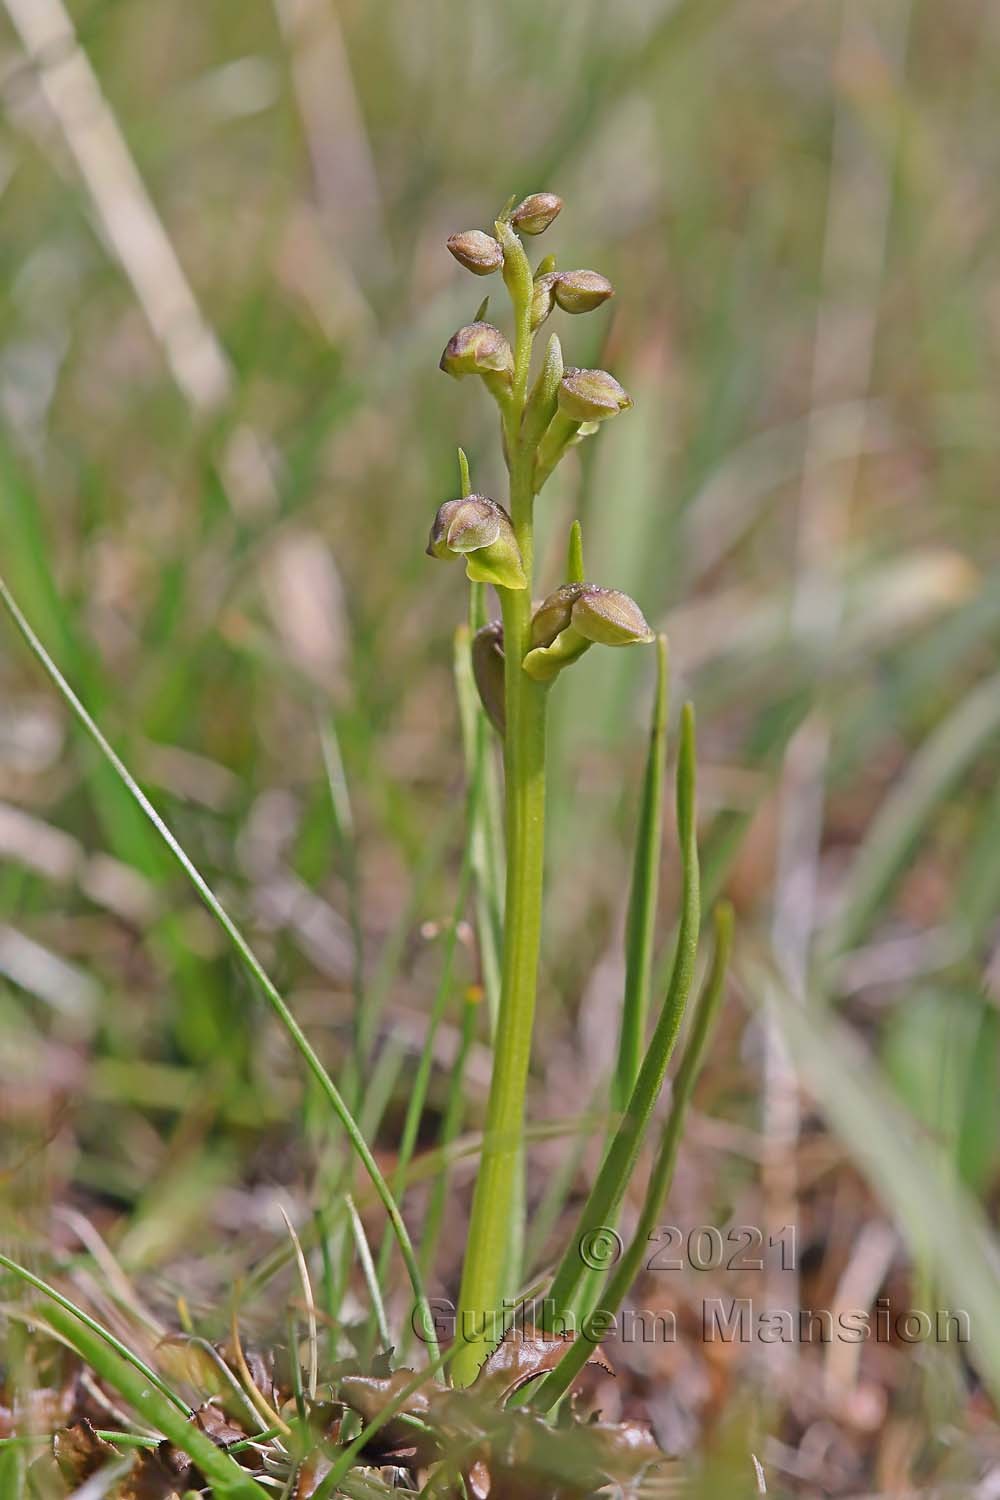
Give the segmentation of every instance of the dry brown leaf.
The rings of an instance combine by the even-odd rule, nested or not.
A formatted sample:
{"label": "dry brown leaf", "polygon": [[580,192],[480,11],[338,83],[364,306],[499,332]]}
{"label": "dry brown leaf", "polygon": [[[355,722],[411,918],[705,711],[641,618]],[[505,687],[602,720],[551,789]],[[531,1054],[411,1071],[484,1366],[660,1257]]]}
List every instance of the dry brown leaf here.
{"label": "dry brown leaf", "polygon": [[53,1435],[53,1452],[62,1477],[77,1486],[96,1473],[107,1464],[121,1458],[121,1454],[109,1443],[100,1437],[90,1422],[85,1418]]}
{"label": "dry brown leaf", "polygon": [[118,1500],[172,1500],[200,1482],[197,1472],[187,1456],[168,1442],[163,1442],[154,1450],[146,1450],[137,1455],[133,1468],[123,1481],[118,1494]]}
{"label": "dry brown leaf", "polygon": [[[482,1365],[472,1389],[503,1406],[517,1390],[553,1369],[560,1362],[570,1340],[557,1336],[548,1336],[537,1330],[523,1330],[515,1327],[510,1329]],[[613,1375],[613,1368],[599,1347],[595,1346],[587,1361],[587,1366],[596,1366]]]}

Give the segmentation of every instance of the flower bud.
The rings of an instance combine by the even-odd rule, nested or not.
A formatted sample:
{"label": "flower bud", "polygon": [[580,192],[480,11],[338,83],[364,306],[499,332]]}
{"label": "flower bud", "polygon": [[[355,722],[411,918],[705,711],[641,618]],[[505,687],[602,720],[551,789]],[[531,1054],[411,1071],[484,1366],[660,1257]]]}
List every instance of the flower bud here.
{"label": "flower bud", "polygon": [[500,331],[489,323],[479,321],[461,328],[450,339],[441,357],[440,368],[456,378],[466,375],[499,376],[506,383],[510,383],[513,373],[513,355],[508,341]]}
{"label": "flower bud", "polygon": [[503,253],[501,247],[493,237],[483,231],[473,230],[453,235],[447,241],[447,248],[456,260],[468,270],[477,275],[488,275],[499,269],[503,262]]}
{"label": "flower bud", "polygon": [[511,213],[511,222],[519,232],[531,235],[541,234],[554,221],[563,206],[562,201],[557,195],[550,193],[537,193],[527,196]]}
{"label": "flower bud", "polygon": [[651,642],[655,637],[637,604],[628,596],[620,592],[585,583],[571,583],[563,586],[546,598],[533,614],[531,634],[532,647],[524,658],[523,667],[536,681],[549,682],[567,665],[578,658],[594,643],[615,646],[623,646]]}
{"label": "flower bud", "polygon": [[600,422],[630,408],[634,403],[619,382],[607,372],[569,367],[565,372],[559,391],[559,405],[562,412],[572,420],[579,422]]}
{"label": "flower bud", "polygon": [[532,618],[531,641],[533,647],[550,645],[560,633],[570,625],[573,606],[586,586],[582,583],[570,583],[562,586],[549,595],[535,610]]}
{"label": "flower bud", "polygon": [[597,308],[614,295],[614,290],[609,280],[598,272],[584,269],[559,273],[554,288],[555,300],[561,309],[572,314],[586,313]]}
{"label": "flower bud", "polygon": [[534,277],[531,316],[531,328],[534,332],[546,320],[553,310],[555,289],[559,278],[558,273],[550,272]]}
{"label": "flower bud", "polygon": [[465,557],[467,575],[471,581],[491,583],[498,587],[521,589],[527,586],[520,553],[509,517],[503,507],[485,495],[473,494],[461,499],[445,502],[437,511],[426,550],[429,556],[446,559],[459,554]]}
{"label": "flower bud", "polygon": [[501,622],[494,621],[481,628],[473,639],[471,647],[471,661],[474,680],[485,712],[502,737],[505,732],[505,659],[503,647],[503,628]]}
{"label": "flower bud", "polygon": [[571,619],[573,627],[592,642],[612,646],[650,643],[656,638],[635,601],[621,591],[583,584],[580,596],[572,606]]}

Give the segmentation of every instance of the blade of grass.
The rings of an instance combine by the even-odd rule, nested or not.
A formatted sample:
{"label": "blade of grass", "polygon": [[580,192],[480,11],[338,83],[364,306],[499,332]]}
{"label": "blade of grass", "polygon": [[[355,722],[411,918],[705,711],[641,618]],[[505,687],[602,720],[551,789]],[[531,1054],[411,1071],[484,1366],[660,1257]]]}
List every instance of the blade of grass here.
{"label": "blade of grass", "polygon": [[45,1309],[45,1322],[105,1381],[127,1401],[150,1427],[160,1432],[195,1461],[220,1500],[265,1500],[266,1492],[232,1458],[213,1443],[172,1400],[165,1400],[159,1385],[128,1350],[123,1357],[109,1334],[43,1284],[39,1288],[53,1303]]}
{"label": "blade of grass", "polygon": [[[458,1053],[451,1071],[447,1099],[439,1137],[439,1146],[445,1149],[454,1143],[458,1135],[465,1108],[464,1082],[467,1059],[478,1025],[478,1009],[481,999],[481,991],[469,989],[463,999]],[[433,1265],[449,1188],[449,1166],[446,1157],[444,1167],[434,1178],[426,1213],[419,1254],[424,1276],[428,1275]],[[402,1341],[403,1349],[408,1345],[409,1332],[407,1328]]]}
{"label": "blade of grass", "polygon": [[657,677],[647,758],[644,774],[626,928],[626,974],[617,1066],[611,1096],[616,1109],[624,1109],[635,1084],[644,1052],[656,922],[663,815],[663,787],[665,775],[668,692],[668,657],[666,636],[657,637]]}
{"label": "blade of grass", "polygon": [[926,1257],[953,1309],[965,1310],[976,1337],[965,1345],[965,1354],[979,1372],[996,1402],[1000,1397],[1000,1245],[976,1199],[966,1191],[945,1152],[918,1128],[912,1117],[891,1094],[857,1037],[818,1003],[805,1006],[791,994],[775,971],[756,972],[753,992],[776,1011],[793,1056],[814,1099],[886,1205],[896,1216],[916,1256]]}
{"label": "blade of grass", "polygon": [[[672,1179],[689,1103],[700,1072],[722,1000],[732,943],[733,911],[729,903],[720,903],[715,912],[715,946],[712,966],[700,996],[674,1084],[671,1106],[647,1187],[640,1217],[627,1247],[598,1303],[602,1314],[616,1315],[648,1253],[648,1242],[659,1221]],[[593,1345],[585,1332],[570,1344],[565,1355],[541,1382],[531,1402],[545,1412],[560,1399],[589,1358]]]}
{"label": "blade of grass", "polygon": [[292,1013],[241,932],[205,880],[61,674],[19,608],[4,580],[0,577],[0,598],[29,648],[69,708],[166,845],[229,940],[245,968],[255,980],[299,1052],[342,1125],[356,1153],[369,1176],[392,1224],[418,1305],[427,1309],[427,1300],[409,1233],[388,1185],[349,1108]]}
{"label": "blade of grass", "polygon": [[[470,771],[466,797],[466,835],[454,906],[445,936],[440,978],[432,1003],[424,1042],[408,1100],[393,1182],[394,1191],[399,1199],[404,1191],[406,1173],[415,1149],[431,1076],[434,1043],[453,988],[453,973],[461,920],[467,904],[472,876],[474,831],[480,798],[484,755],[481,746],[477,749]],[[457,677],[469,655],[469,630],[463,626],[455,632],[455,671]],[[391,1241],[387,1233],[383,1238],[378,1261],[378,1282],[384,1288],[388,1269]]]}
{"label": "blade of grass", "polygon": [[859,943],[900,873],[926,822],[962,773],[1000,729],[1000,674],[976,686],[935,730],[911,760],[902,778],[888,795],[870,827],[845,880],[845,895],[839,911],[830,923],[820,953],[827,965]]}
{"label": "blade of grass", "polygon": [[378,1277],[365,1229],[352,1197],[348,1194],[345,1200],[360,1265],[371,1300],[378,1334],[383,1351],[391,1346],[392,1341]]}
{"label": "blade of grass", "polygon": [[4,1254],[0,1254],[0,1266],[74,1316],[94,1335],[102,1339],[124,1360],[130,1364],[167,1400],[186,1417],[191,1416],[191,1408],[155,1372],[113,1335],[50,1284]]}
{"label": "blade of grass", "polygon": [[[318,1372],[318,1333],[315,1303],[307,1264],[300,1239],[290,1217],[282,1205],[278,1206],[286,1226],[294,1251],[300,1283],[307,1311],[308,1327],[309,1361],[308,1392],[311,1401],[315,1401]],[[298,1362],[294,1360],[296,1367]]]}
{"label": "blade of grass", "polygon": [[628,1104],[549,1290],[546,1304],[550,1315],[556,1317],[570,1309],[587,1269],[579,1251],[587,1233],[613,1223],[631,1175],[674,1048],[694,974],[700,924],[700,896],[695,809],[696,758],[694,712],[689,702],[682,710],[676,784],[678,834],[682,869],[681,917],[674,964],[662,1009]]}

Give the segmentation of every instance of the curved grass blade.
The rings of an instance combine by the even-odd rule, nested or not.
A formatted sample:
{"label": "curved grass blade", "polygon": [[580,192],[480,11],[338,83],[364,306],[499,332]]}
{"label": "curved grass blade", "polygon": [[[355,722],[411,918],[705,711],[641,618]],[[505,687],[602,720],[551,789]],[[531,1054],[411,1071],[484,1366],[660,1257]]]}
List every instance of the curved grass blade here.
{"label": "curved grass blade", "polygon": [[356,1153],[369,1176],[392,1225],[418,1306],[427,1309],[427,1301],[412,1242],[392,1193],[349,1108],[286,1003],[241,932],[201,874],[167,826],[53,662],[16,603],[4,580],[0,577],[0,598],[26,643],[65,702],[180,865],[201,898],[230,941],[239,958],[264,995],[293,1042],[342,1125]]}
{"label": "curved grass blade", "polygon": [[112,1334],[50,1284],[4,1254],[0,1254],[0,1266],[43,1295],[79,1320],[91,1333],[100,1338],[123,1359],[127,1362],[185,1417],[191,1416],[191,1408],[143,1361]]}
{"label": "curved grass blade", "polygon": [[[715,912],[715,946],[712,966],[698,1002],[674,1085],[671,1106],[636,1228],[600,1300],[600,1312],[615,1316],[641,1267],[670,1187],[689,1104],[722,1001],[732,944],[733,911],[729,903],[720,903]],[[573,1341],[558,1364],[541,1382],[531,1403],[546,1412],[567,1390],[592,1353],[593,1343],[583,1334]]]}
{"label": "curved grass blade", "polygon": [[657,681],[642,790],[626,928],[626,972],[618,1057],[612,1096],[616,1109],[624,1109],[637,1079],[644,1050],[653,959],[662,836],[668,694],[668,660],[666,636],[657,636]]}
{"label": "curved grass blade", "polygon": [[378,1334],[382,1349],[388,1349],[392,1343],[378,1277],[365,1230],[356,1206],[350,1195],[346,1195],[345,1199],[356,1249],[368,1292],[370,1296]]}
{"label": "curved grass blade", "polygon": [[213,1443],[176,1404],[176,1398],[165,1400],[161,1390],[161,1383],[150,1380],[150,1374],[130,1351],[124,1349],[125,1358],[118,1351],[121,1347],[102,1329],[42,1282],[39,1288],[53,1301],[45,1311],[45,1321],[90,1367],[128,1402],[149,1426],[160,1432],[194,1461],[221,1500],[265,1500],[266,1492],[232,1458]]}
{"label": "curved grass blade", "polygon": [[677,771],[677,818],[682,874],[681,916],[673,969],[661,1012],[625,1111],[546,1298],[547,1314],[557,1319],[571,1308],[587,1269],[579,1251],[582,1238],[590,1231],[613,1223],[637,1161],[640,1146],[661,1088],[677,1037],[694,975],[700,925],[700,894],[695,812],[696,766],[694,711],[689,702],[682,711]]}

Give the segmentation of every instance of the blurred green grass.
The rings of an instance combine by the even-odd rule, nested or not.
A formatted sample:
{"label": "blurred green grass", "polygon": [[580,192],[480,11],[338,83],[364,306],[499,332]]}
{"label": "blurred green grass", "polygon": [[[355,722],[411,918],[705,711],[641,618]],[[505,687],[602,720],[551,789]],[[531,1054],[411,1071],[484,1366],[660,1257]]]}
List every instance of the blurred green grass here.
{"label": "blurred green grass", "polygon": [[[554,188],[567,204],[549,237],[561,260],[606,270],[619,290],[610,312],[560,328],[572,360],[613,364],[638,405],[546,490],[543,541],[555,581],[567,523],[578,514],[598,580],[630,591],[670,637],[677,689],[699,705],[705,875],[736,899],[744,943],[770,945],[789,783],[782,752],[798,726],[822,723],[830,744],[821,775],[812,937],[850,937],[823,983],[887,1065],[887,1075],[988,1205],[997,1190],[997,734],[990,713],[953,770],[905,801],[935,735],[945,757],[996,664],[998,636],[996,183],[1000,29],[992,8],[973,0],[811,4],[780,0],[478,5],[262,0],[194,7],[148,0],[71,4],[75,29],[231,373],[229,394],[199,412],[179,387],[113,252],[18,34],[1,6],[0,547],[3,571],[46,643],[193,855],[234,906],[330,1062],[344,1057],[353,1024],[352,868],[332,824],[318,722],[332,715],[354,810],[366,982],[383,988],[404,1082],[387,1066],[381,1146],[393,1150],[440,956],[420,925],[445,921],[458,872],[462,756],[451,672],[451,633],[465,606],[462,577],[428,566],[422,550],[434,506],[453,492],[455,441],[466,446],[477,486],[501,493],[492,429],[474,395],[437,374],[437,352],[478,300],[442,248],[450,231],[486,224],[512,192]],[[299,1087],[283,1045],[131,806],[51,701],[13,636],[0,635],[0,1012],[11,1200],[24,1222],[66,1193],[131,1213],[126,1259],[167,1266],[202,1211],[228,1226],[252,1218],[261,1249],[279,1229],[256,1185],[311,1169],[294,1133]],[[593,652],[556,695],[548,916],[537,1083],[541,1114],[579,1113],[566,1058],[598,1085],[621,984],[620,938],[651,680],[648,661]],[[913,814],[895,845],[865,843],[888,796]],[[801,627],[814,585],[840,599],[833,632]],[[804,555],[799,517],[818,483],[823,535]],[[752,1082],[729,1101],[736,1120],[758,1123]],[[665,946],[677,894],[667,873],[661,898]],[[251,431],[274,477],[262,497]],[[927,1105],[940,1034],[940,1105]],[[72,51],[44,58],[55,77]]]}

